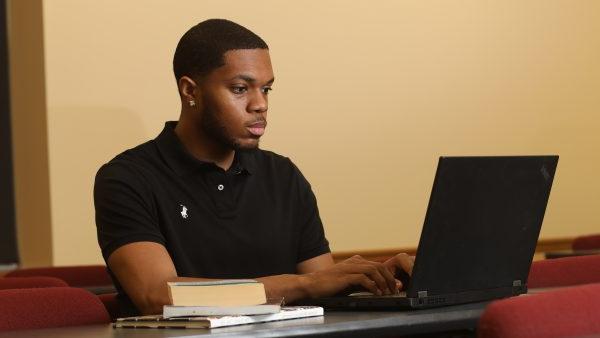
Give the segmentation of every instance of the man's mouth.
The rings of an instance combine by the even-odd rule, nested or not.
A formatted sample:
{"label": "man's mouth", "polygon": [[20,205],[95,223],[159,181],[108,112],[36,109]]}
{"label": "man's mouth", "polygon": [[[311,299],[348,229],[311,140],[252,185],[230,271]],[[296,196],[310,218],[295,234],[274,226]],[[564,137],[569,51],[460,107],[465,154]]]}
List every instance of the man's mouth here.
{"label": "man's mouth", "polygon": [[251,124],[246,127],[247,129],[252,135],[260,137],[264,134],[267,123],[263,120],[264,121],[258,121]]}

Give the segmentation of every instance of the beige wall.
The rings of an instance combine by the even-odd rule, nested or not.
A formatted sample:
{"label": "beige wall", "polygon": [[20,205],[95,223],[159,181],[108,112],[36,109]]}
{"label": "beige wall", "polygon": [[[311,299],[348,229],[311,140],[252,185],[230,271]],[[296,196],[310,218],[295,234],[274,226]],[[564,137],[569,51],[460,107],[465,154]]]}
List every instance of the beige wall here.
{"label": "beige wall", "polygon": [[312,183],[333,250],[368,249],[417,245],[438,155],[559,154],[561,158],[541,238],[561,237],[600,231],[598,216],[600,129],[600,2],[596,1],[346,1],[138,1],[45,0],[43,6],[53,262],[58,265],[101,262],[96,242],[92,198],[93,177],[98,167],[119,152],[155,136],[166,121],[178,118],[179,103],[171,68],[172,53],[181,34],[196,22],[213,17],[231,18],[255,31],[269,43],[277,80],[271,97],[269,128],[261,146],[291,157]]}

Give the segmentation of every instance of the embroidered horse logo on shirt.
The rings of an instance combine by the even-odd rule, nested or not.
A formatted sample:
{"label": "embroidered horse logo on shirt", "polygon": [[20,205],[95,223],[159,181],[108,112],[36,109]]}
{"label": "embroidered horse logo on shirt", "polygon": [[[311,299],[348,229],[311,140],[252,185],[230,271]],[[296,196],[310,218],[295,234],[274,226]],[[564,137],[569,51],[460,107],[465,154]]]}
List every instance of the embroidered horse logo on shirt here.
{"label": "embroidered horse logo on shirt", "polygon": [[187,207],[181,204],[180,205],[182,208],[181,213],[180,211],[182,218],[187,219],[188,217],[187,211],[188,211]]}

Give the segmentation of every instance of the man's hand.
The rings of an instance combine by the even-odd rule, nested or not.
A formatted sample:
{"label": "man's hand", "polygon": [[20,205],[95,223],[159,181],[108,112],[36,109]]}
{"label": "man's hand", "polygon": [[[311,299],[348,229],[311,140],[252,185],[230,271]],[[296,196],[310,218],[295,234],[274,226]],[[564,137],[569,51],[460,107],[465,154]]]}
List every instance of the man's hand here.
{"label": "man's hand", "polygon": [[306,282],[305,287],[308,297],[314,298],[334,295],[342,291],[355,287],[362,287],[376,295],[393,294],[398,292],[399,283],[394,277],[393,273],[397,267],[394,263],[382,263],[369,261],[357,255],[337,264],[327,268],[309,273],[302,276]]}
{"label": "man's hand", "polygon": [[[415,257],[409,255],[405,253],[400,253],[387,260],[383,263],[386,268],[391,272],[393,276],[397,277],[405,273],[409,276],[412,276],[412,270],[414,265]],[[402,284],[402,282],[398,281],[399,282],[398,289],[402,289],[407,286]]]}

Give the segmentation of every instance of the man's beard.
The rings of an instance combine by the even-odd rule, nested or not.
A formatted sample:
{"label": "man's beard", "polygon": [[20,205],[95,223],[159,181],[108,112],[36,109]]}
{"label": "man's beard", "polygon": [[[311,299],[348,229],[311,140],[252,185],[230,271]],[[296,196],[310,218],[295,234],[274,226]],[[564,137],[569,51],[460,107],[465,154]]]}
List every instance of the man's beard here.
{"label": "man's beard", "polygon": [[238,142],[234,137],[229,134],[226,127],[222,121],[217,118],[218,113],[208,109],[204,111],[204,115],[201,121],[201,127],[204,132],[209,135],[222,144],[234,150],[250,150],[258,148],[258,142],[254,145],[243,145]]}

